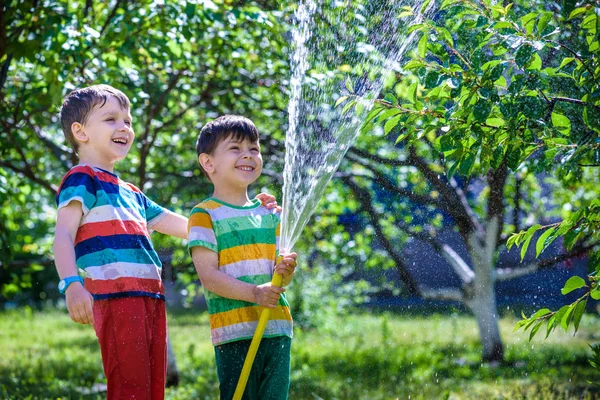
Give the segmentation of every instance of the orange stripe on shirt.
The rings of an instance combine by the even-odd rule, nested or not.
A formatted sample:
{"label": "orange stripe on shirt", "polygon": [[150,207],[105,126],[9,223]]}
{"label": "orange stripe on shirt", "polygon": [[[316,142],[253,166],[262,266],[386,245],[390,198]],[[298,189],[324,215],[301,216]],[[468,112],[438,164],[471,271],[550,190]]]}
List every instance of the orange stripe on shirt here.
{"label": "orange stripe on shirt", "polygon": [[270,259],[275,259],[276,249],[276,244],[251,244],[249,245],[241,245],[219,251],[219,264],[221,266],[245,260]]}
{"label": "orange stripe on shirt", "polygon": [[204,228],[213,229],[213,227],[210,215],[200,212],[191,215],[189,219],[188,226],[188,231],[189,231],[191,227],[199,226]]}
{"label": "orange stripe on shirt", "polygon": [[[263,307],[257,306],[250,306],[210,315],[210,325],[211,329],[215,329],[240,323],[258,321],[260,317]],[[278,306],[276,308],[271,310],[270,320],[283,320],[292,321],[291,315],[289,307]]]}

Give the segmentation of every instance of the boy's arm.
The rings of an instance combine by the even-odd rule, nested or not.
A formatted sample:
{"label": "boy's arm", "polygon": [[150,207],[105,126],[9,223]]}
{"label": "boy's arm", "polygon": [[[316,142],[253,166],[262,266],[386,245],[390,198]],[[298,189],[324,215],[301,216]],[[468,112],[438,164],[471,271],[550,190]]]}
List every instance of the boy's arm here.
{"label": "boy's arm", "polygon": [[269,308],[275,308],[279,300],[281,294],[285,289],[273,286],[269,283],[261,285],[256,285],[244,282],[224,273],[218,269],[218,254],[210,249],[200,246],[192,248],[191,252],[194,264],[202,285],[208,290],[222,297],[256,303],[261,306]]}
{"label": "boy's arm", "polygon": [[188,233],[187,228],[188,222],[188,218],[185,217],[167,210],[164,211],[168,214],[164,217],[161,220],[152,226],[152,229],[164,234],[177,237],[184,239],[188,239]]}
{"label": "boy's arm", "polygon": [[[73,201],[70,204],[59,209],[57,217],[55,236],[53,244],[53,249],[56,268],[60,279],[78,275],[75,257],[74,245],[75,237],[83,214],[81,202]],[[89,324],[93,323],[93,299],[90,293],[82,286],[80,282],[75,282],[69,285],[65,293],[66,297],[66,303],[71,319],[76,322],[84,324]]]}

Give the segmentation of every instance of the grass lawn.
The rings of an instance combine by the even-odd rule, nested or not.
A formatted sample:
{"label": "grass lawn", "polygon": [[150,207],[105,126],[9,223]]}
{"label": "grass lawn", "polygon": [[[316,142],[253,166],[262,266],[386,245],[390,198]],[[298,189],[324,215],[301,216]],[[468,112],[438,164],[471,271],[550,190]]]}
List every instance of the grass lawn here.
{"label": "grass lawn", "polygon": [[[522,332],[512,332],[516,319],[505,318],[501,321],[507,364],[495,368],[479,363],[480,349],[475,321],[464,315],[436,315],[425,317],[362,313],[332,321],[323,329],[307,331],[295,330],[292,358],[292,386],[289,399],[483,399],[600,399],[600,387],[592,386],[588,381],[600,383],[600,377],[588,364],[589,351],[588,343],[600,342],[600,318],[586,315],[576,336],[559,332],[544,341],[541,336],[530,343]],[[93,393],[104,382],[98,345],[92,327],[72,323],[64,311],[50,310],[43,313],[21,309],[0,313],[0,399],[104,398],[104,393]],[[169,324],[181,378],[180,387],[167,389],[167,399],[216,399],[218,391],[212,348],[209,340],[207,314],[187,313],[170,313]]]}

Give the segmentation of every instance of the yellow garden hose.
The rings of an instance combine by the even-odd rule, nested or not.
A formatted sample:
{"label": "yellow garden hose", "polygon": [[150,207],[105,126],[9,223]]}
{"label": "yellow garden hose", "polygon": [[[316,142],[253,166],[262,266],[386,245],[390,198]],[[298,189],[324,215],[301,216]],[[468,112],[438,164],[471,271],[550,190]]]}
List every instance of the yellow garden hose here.
{"label": "yellow garden hose", "polygon": [[[264,332],[271,314],[271,308],[263,308],[258,324],[246,356],[244,363],[238,382],[233,398],[233,400],[241,400],[245,389],[252,366]],[[282,276],[276,272],[272,277],[271,285],[280,287],[282,283]],[[278,263],[280,262],[281,258],[278,258]]]}

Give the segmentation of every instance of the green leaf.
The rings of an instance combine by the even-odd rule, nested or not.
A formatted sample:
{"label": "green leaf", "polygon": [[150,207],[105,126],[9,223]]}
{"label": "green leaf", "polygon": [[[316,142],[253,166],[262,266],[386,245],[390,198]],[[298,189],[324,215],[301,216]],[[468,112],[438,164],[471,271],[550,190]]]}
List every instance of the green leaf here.
{"label": "green leaf", "polygon": [[528,71],[529,70],[541,70],[542,66],[542,60],[538,53],[537,52],[533,54],[533,56],[527,66]]}
{"label": "green leaf", "polygon": [[384,126],[384,130],[385,134],[389,134],[389,133],[393,128],[397,126],[399,121],[402,116],[403,115],[398,115],[394,117],[389,119],[385,124]]}
{"label": "green leaf", "polygon": [[348,76],[345,81],[345,85],[347,89],[350,93],[354,93],[354,89],[352,83],[352,82],[349,76]]}
{"label": "green leaf", "polygon": [[426,0],[423,4],[421,8],[421,14],[425,14],[427,10],[429,5],[431,2],[431,0]]}
{"label": "green leaf", "polygon": [[335,107],[339,106],[342,103],[350,97],[348,96],[340,96],[342,97],[338,98],[335,104]]}
{"label": "green leaf", "polygon": [[396,98],[393,94],[389,93],[384,96],[384,100],[390,103],[395,106],[399,103],[398,102]]}
{"label": "green leaf", "polygon": [[546,338],[548,338],[548,337],[551,332],[556,326],[558,322],[557,318],[557,314],[553,314],[548,320],[547,323],[547,327]]}
{"label": "green leaf", "polygon": [[591,291],[590,292],[590,296],[595,300],[600,300],[600,289],[598,286]]}
{"label": "green leaf", "polygon": [[567,57],[563,59],[558,69],[560,69],[567,65],[575,60],[575,58],[571,57]]}
{"label": "green leaf", "polygon": [[576,333],[578,329],[587,304],[587,299],[584,300],[580,301],[579,301],[574,311],[573,316],[573,322],[575,330],[575,334]]}
{"label": "green leaf", "polygon": [[537,25],[538,35],[542,35],[544,30],[552,18],[552,13],[550,12],[544,12],[539,19]]}
{"label": "green leaf", "polygon": [[551,313],[551,309],[550,311],[548,308],[544,308],[539,310],[530,317],[533,319],[537,319]]}
{"label": "green leaf", "polygon": [[167,46],[171,51],[174,56],[179,58],[182,54],[182,50],[180,45],[176,42],[172,40],[170,40],[169,42],[168,40]]}
{"label": "green leaf", "polygon": [[485,121],[488,117],[490,113],[492,108],[491,103],[489,100],[483,99],[479,99],[475,105],[473,109],[473,115],[477,121],[481,122]]}
{"label": "green leaf", "polygon": [[586,12],[587,11],[587,7],[583,6],[585,7],[580,7],[573,10],[570,14],[568,20],[572,19]]}
{"label": "green leaf", "polygon": [[552,123],[554,127],[556,127],[558,131],[565,135],[569,134],[571,130],[571,123],[569,119],[565,116],[557,112],[553,112],[551,116]]}
{"label": "green leaf", "polygon": [[421,60],[416,59],[408,62],[404,65],[404,69],[409,70],[410,70],[422,67],[426,65],[428,65]]}
{"label": "green leaf", "polygon": [[507,249],[509,250],[514,246],[515,242],[519,236],[518,234],[514,233],[508,238],[507,243]]}
{"label": "green leaf", "polygon": [[567,309],[563,316],[562,315],[561,324],[562,328],[566,331],[568,330],[569,323],[571,322],[571,318],[574,310],[575,308],[575,304],[572,304],[567,306],[566,305]]}
{"label": "green leaf", "polygon": [[544,250],[553,242],[554,238],[548,238],[556,231],[557,227],[552,227],[548,229],[538,238],[536,245],[536,259],[540,255],[543,250]]}
{"label": "green leaf", "polygon": [[529,341],[531,341],[537,333],[544,321],[543,320],[539,320],[532,329],[529,336]]}
{"label": "green leaf", "polygon": [[515,62],[519,67],[523,68],[529,61],[531,57],[534,52],[534,49],[531,45],[527,44],[523,44],[518,50],[515,56]]}
{"label": "green leaf", "polygon": [[468,152],[465,157],[460,163],[460,172],[465,176],[469,176],[473,167],[475,159],[475,154],[471,152]]}
{"label": "green leaf", "polygon": [[525,320],[518,321],[513,330],[513,332],[515,332],[524,326],[528,321],[528,319],[523,319]]}
{"label": "green leaf", "polygon": [[520,20],[522,24],[526,29],[527,34],[531,34],[535,21],[539,14],[535,12],[531,12],[520,18]]}
{"label": "green leaf", "polygon": [[530,243],[536,231],[540,229],[542,225],[538,224],[534,225],[528,229],[525,235],[526,239],[521,248],[521,260],[525,259],[524,258]]}
{"label": "green leaf", "polygon": [[410,102],[414,104],[415,103],[417,98],[418,82],[414,82],[409,88],[408,90],[407,97]]}
{"label": "green leaf", "polygon": [[561,290],[561,294],[565,295],[571,292],[580,288],[585,287],[587,286],[585,280],[582,278],[578,276],[573,276],[567,280],[564,286]]}
{"label": "green leaf", "polygon": [[421,38],[418,43],[417,50],[418,48],[418,53],[421,58],[425,58],[427,50],[428,37],[428,33],[423,33],[422,37]]}
{"label": "green leaf", "polygon": [[486,125],[494,127],[500,127],[504,126],[505,122],[504,119],[500,118],[488,118],[485,123],[486,123]]}

